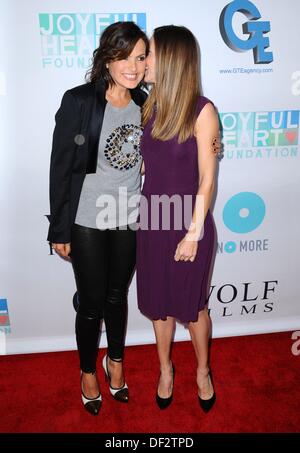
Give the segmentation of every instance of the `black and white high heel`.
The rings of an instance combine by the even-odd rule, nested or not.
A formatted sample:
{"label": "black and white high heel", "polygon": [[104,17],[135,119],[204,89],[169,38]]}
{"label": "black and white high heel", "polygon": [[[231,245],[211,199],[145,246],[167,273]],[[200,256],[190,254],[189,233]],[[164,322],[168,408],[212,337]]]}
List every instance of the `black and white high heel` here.
{"label": "black and white high heel", "polygon": [[127,385],[125,381],[123,386],[119,388],[115,388],[111,386],[111,376],[108,370],[108,357],[106,354],[103,358],[102,364],[105,372],[105,380],[109,382],[109,388],[110,392],[114,399],[120,402],[127,403],[129,400],[129,393]]}
{"label": "black and white high heel", "polygon": [[[82,370],[80,373],[81,378],[80,383],[81,381],[81,391],[82,401],[86,410],[92,415],[98,415],[99,412],[101,408],[102,402],[102,396],[100,392],[99,392],[98,396],[94,398],[90,398],[86,397],[83,391],[82,386]],[[95,375],[95,372],[91,374]]]}

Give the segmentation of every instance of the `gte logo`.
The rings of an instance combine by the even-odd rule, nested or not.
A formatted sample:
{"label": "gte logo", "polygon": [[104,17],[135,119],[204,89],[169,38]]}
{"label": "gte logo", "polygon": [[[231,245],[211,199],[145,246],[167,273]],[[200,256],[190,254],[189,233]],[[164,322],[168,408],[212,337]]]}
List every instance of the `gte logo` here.
{"label": "gte logo", "polygon": [[[219,24],[221,36],[228,47],[237,52],[244,52],[253,49],[254,60],[255,64],[265,64],[273,61],[273,53],[265,50],[269,47],[269,38],[264,35],[270,31],[270,21],[256,21],[261,18],[260,12],[254,4],[248,0],[235,0],[224,7],[221,14]],[[244,40],[237,35],[233,28],[233,19],[236,12],[244,14],[250,21],[243,23],[242,28],[244,34],[250,35],[248,39]]]}

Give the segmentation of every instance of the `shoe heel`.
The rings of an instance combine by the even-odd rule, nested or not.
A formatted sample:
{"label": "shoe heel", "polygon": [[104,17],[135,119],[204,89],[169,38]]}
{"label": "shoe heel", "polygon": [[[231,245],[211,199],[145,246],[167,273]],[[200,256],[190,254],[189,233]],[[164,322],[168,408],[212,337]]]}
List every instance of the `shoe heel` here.
{"label": "shoe heel", "polygon": [[[198,399],[200,406],[205,413],[208,413],[211,409],[215,403],[216,399],[216,394],[214,389],[214,392],[211,398],[209,399],[202,399],[198,394]],[[213,385],[212,374],[210,371],[208,374],[212,385]]]}
{"label": "shoe heel", "polygon": [[92,415],[97,416],[101,408],[102,402],[102,396],[100,392],[100,390],[98,396],[94,398],[90,398],[86,397],[83,391],[82,386],[82,371],[80,371],[81,394],[82,401],[85,409]]}
{"label": "shoe heel", "polygon": [[129,393],[127,384],[124,381],[124,385],[120,388],[113,388],[111,385],[111,377],[108,370],[107,360],[108,356],[106,354],[103,358],[102,364],[104,371],[105,376],[105,380],[109,385],[109,389],[112,396],[115,400],[124,403],[128,403],[129,399]]}
{"label": "shoe heel", "polygon": [[173,363],[172,364],[172,373],[173,377],[172,390],[170,397],[164,398],[163,398],[158,395],[158,391],[156,394],[156,402],[158,406],[161,410],[166,409],[171,403],[173,399],[174,377],[175,379],[175,367]]}

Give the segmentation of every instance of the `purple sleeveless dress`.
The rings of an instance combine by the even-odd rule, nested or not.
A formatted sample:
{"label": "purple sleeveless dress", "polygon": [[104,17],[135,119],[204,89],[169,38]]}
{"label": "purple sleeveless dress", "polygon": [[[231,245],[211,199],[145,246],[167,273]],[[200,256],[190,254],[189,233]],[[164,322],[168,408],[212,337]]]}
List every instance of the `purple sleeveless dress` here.
{"label": "purple sleeveless dress", "polygon": [[[186,234],[190,222],[184,222],[184,209],[174,217],[175,210],[174,203],[170,203],[167,207],[157,209],[157,204],[151,204],[154,195],[176,196],[182,200],[182,207],[186,205],[183,196],[188,195],[190,206],[190,215],[187,219],[191,220],[195,197],[197,193],[199,180],[197,143],[194,136],[180,145],[175,138],[168,141],[161,141],[151,138],[151,132],[154,116],[145,127],[141,145],[141,152],[145,165],[145,178],[142,190],[142,196],[148,201],[148,205],[141,203],[138,220],[141,224],[137,232],[137,257],[136,268],[138,307],[143,314],[153,320],[161,319],[165,320],[167,316],[172,316],[184,323],[197,320],[199,311],[203,309],[207,303],[208,287],[208,282],[215,241],[215,230],[213,220],[209,210],[206,216],[204,226],[204,235],[198,243],[197,255],[193,262],[175,261],[174,256],[178,244]],[[197,115],[210,100],[200,95],[197,106]],[[164,221],[163,216],[168,210],[170,214],[170,229]],[[151,214],[156,222],[155,228],[151,228]],[[142,228],[147,216],[149,228]],[[182,220],[182,226],[178,230],[178,220]]]}

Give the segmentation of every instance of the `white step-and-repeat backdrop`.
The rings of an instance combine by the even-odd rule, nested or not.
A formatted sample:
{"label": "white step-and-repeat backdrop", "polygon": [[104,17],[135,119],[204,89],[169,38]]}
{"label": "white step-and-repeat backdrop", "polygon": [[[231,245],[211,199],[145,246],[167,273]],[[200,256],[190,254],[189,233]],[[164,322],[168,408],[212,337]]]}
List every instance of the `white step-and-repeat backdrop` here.
{"label": "white step-and-repeat backdrop", "polygon": [[[200,44],[202,85],[204,94],[213,100],[218,109],[223,131],[224,156],[219,165],[217,198],[214,207],[214,216],[218,232],[218,245],[210,294],[210,312],[213,322],[213,336],[218,337],[292,330],[300,328],[299,274],[299,201],[300,197],[299,152],[300,69],[299,36],[300,1],[296,0],[234,0],[174,0],[170,1],[156,0],[84,0],[0,0],[0,141],[1,149],[0,160],[1,240],[0,255],[0,343],[2,353],[15,353],[75,349],[73,296],[75,287],[71,265],[51,253],[46,238],[48,226],[48,172],[55,113],[65,90],[84,82],[84,75],[91,62],[90,57],[104,28],[113,22],[121,20],[133,20],[150,35],[155,27],[167,24],[185,25],[193,31]],[[139,313],[136,302],[135,277],[130,287],[127,345],[154,342],[151,322]],[[177,325],[176,340],[190,338],[185,327]],[[101,345],[105,347],[106,339],[102,334]]]}

